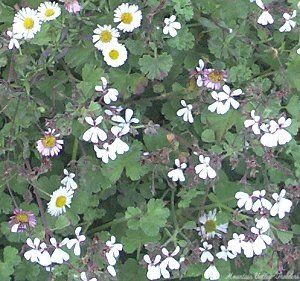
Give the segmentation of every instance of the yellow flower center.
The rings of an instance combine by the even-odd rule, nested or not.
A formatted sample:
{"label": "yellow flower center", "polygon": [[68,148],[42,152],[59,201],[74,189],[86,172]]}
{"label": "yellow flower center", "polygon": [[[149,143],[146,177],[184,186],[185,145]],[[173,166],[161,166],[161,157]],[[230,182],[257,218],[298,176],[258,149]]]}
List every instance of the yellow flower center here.
{"label": "yellow flower center", "polygon": [[216,83],[222,81],[224,77],[223,76],[222,72],[217,70],[215,70],[208,75],[208,76],[210,80],[214,83]]}
{"label": "yellow flower center", "polygon": [[109,57],[114,60],[117,60],[119,57],[119,52],[116,50],[111,50],[109,53]]}
{"label": "yellow flower center", "polygon": [[44,147],[48,148],[52,148],[54,147],[56,143],[56,139],[55,136],[51,135],[46,135],[43,140],[43,143]]}
{"label": "yellow flower center", "polygon": [[123,13],[121,17],[121,21],[125,24],[131,24],[132,20],[133,22],[133,18],[132,14],[127,12],[128,13]]}
{"label": "yellow flower center", "polygon": [[216,226],[216,221],[212,220],[207,220],[205,224],[204,225],[205,231],[208,233],[214,232],[216,230],[217,224]]}
{"label": "yellow flower center", "polygon": [[29,218],[27,214],[21,213],[16,215],[16,220],[17,220],[22,223],[27,223],[29,222]]}
{"label": "yellow flower center", "polygon": [[24,28],[30,30],[28,29],[33,29],[34,25],[34,20],[31,18],[25,18],[24,23],[23,21]]}
{"label": "yellow flower center", "polygon": [[45,16],[48,17],[50,17],[54,15],[55,14],[55,10],[51,8],[48,8],[45,12]]}
{"label": "yellow flower center", "polygon": [[58,196],[56,200],[56,206],[60,208],[65,206],[67,201],[67,200],[66,196]]}
{"label": "yellow flower center", "polygon": [[107,43],[111,41],[112,39],[112,35],[110,31],[106,30],[104,31],[102,31],[100,35],[100,40],[105,43]]}

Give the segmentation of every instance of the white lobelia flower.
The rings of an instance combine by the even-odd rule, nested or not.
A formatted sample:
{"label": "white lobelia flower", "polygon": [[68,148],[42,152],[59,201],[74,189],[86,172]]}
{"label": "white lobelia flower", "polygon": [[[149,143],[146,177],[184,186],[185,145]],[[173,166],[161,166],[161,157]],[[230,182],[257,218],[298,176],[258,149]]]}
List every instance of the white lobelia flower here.
{"label": "white lobelia flower", "polygon": [[180,248],[178,245],[172,253],[169,253],[167,249],[165,248],[162,249],[162,252],[165,257],[166,255],[166,257],[161,263],[159,266],[161,271],[162,276],[165,278],[170,278],[170,272],[166,269],[168,268],[171,270],[176,270],[180,268],[180,263],[173,257],[175,256],[179,253],[180,249]]}
{"label": "white lobelia flower", "polygon": [[50,21],[55,19],[61,14],[61,10],[58,4],[59,3],[51,2],[47,1],[40,4],[37,10],[38,10],[38,14],[37,14],[41,21],[46,22],[46,21]]}
{"label": "white lobelia flower", "polygon": [[206,261],[212,262],[214,259],[213,255],[208,251],[212,249],[212,245],[207,243],[208,242],[204,242],[203,245],[203,247],[199,247],[199,250],[202,252],[200,257],[200,261],[203,263],[208,262]]}
{"label": "white lobelia flower", "polygon": [[71,200],[73,196],[74,192],[73,190],[66,187],[60,187],[60,188],[52,193],[51,197],[50,202],[47,203],[48,207],[47,212],[52,216],[58,216],[65,212],[66,212],[66,207],[70,208]]}
{"label": "white lobelia flower", "polygon": [[14,46],[17,50],[18,49],[20,48],[20,44],[18,40],[22,39],[23,38],[22,34],[18,33],[16,33],[16,34],[9,30],[5,33],[10,37],[10,39],[8,47],[10,50],[14,48]]}
{"label": "white lobelia flower", "polygon": [[296,17],[296,12],[297,14],[296,10],[293,10],[293,11],[292,15],[287,14],[289,13],[285,13],[284,12],[283,17],[285,21],[285,22],[279,29],[280,32],[289,32],[296,26],[296,22],[293,20],[292,19]]}
{"label": "white lobelia flower", "polygon": [[223,111],[225,114],[230,108],[231,105],[234,109],[236,109],[240,106],[239,102],[234,99],[235,96],[238,96],[243,94],[242,90],[240,89],[239,89],[232,91],[231,90],[227,85],[224,85],[223,88],[223,92],[221,92],[218,94],[221,101],[225,101]]}
{"label": "white lobelia flower", "polygon": [[135,123],[135,124],[139,123],[139,119],[135,118],[131,118],[133,117],[133,110],[131,109],[126,109],[125,112],[125,119],[122,117],[118,115],[116,115],[112,116],[111,120],[118,123],[118,127],[121,127],[122,129],[119,134],[119,136],[125,135],[130,131],[130,127],[131,123]]}
{"label": "white lobelia flower", "polygon": [[109,265],[108,267],[107,265],[107,270],[111,276],[115,277],[116,276],[116,272],[115,268],[111,265]]}
{"label": "white lobelia flower", "polygon": [[242,250],[243,248],[244,255],[248,258],[252,258],[254,255],[254,246],[252,241],[243,241],[241,244]]}
{"label": "white lobelia flower", "polygon": [[74,190],[77,189],[78,185],[77,184],[74,180],[75,175],[74,173],[70,173],[65,169],[64,168],[63,172],[65,176],[61,181],[61,184],[65,186],[66,188]]}
{"label": "white lobelia flower", "polygon": [[291,124],[291,118],[285,119],[285,117],[280,117],[277,122],[273,120],[269,121],[269,125],[263,124],[259,127],[266,133],[261,137],[260,141],[264,146],[269,147],[274,147],[278,145],[283,145],[289,142],[292,138],[291,134],[283,128],[289,127]]}
{"label": "white lobelia flower", "polygon": [[200,226],[195,229],[198,231],[198,235],[203,239],[207,239],[208,240],[213,238],[217,235],[220,239],[222,236],[221,232],[222,233],[227,233],[228,223],[221,224],[219,225],[217,224],[216,213],[216,209],[208,211],[208,214],[203,214],[199,219]]}
{"label": "white lobelia flower", "polygon": [[96,87],[95,85],[95,89],[98,93],[99,91],[103,97],[105,104],[109,104],[113,101],[117,101],[117,97],[119,94],[118,90],[114,88],[109,88],[107,89],[108,82],[106,78],[101,76],[102,86],[97,85]]}
{"label": "white lobelia flower", "polygon": [[256,198],[255,202],[253,203],[252,210],[254,212],[261,211],[259,210],[265,209],[270,210],[272,206],[271,202],[268,200],[264,198],[266,191],[264,190],[257,190],[253,192],[252,196],[254,199]]}
{"label": "white lobelia flower", "polygon": [[90,141],[95,144],[99,142],[100,139],[100,141],[104,141],[107,139],[107,135],[106,132],[99,128],[98,125],[102,122],[103,118],[101,115],[94,120],[90,117],[85,117],[85,121],[90,125],[93,126],[87,130],[83,135],[83,140],[88,142],[89,141]]}
{"label": "white lobelia flower", "polygon": [[180,117],[182,116],[184,121],[186,122],[193,123],[194,121],[194,119],[192,115],[192,105],[190,104],[187,105],[185,101],[183,100],[181,100],[181,106],[182,104],[183,108],[179,109],[176,114]]}
{"label": "white lobelia flower", "polygon": [[115,23],[119,23],[117,27],[120,30],[124,32],[131,32],[136,28],[137,28],[141,25],[142,15],[142,14],[137,5],[131,5],[127,3],[123,3],[115,9],[114,14],[114,21]]}
{"label": "white lobelia flower", "polygon": [[298,48],[296,52],[299,56],[300,54],[300,48]]}
{"label": "white lobelia flower", "polygon": [[226,261],[227,261],[228,257],[230,259],[234,259],[237,255],[237,253],[234,253],[226,248],[224,245],[221,245],[220,247],[221,251],[216,254],[217,258],[222,259]]}
{"label": "white lobelia flower", "polygon": [[211,94],[212,98],[216,101],[207,107],[210,112],[215,112],[215,110],[217,114],[225,114],[227,112],[225,106],[221,97],[216,91],[213,91]]}
{"label": "white lobelia flower", "polygon": [[262,250],[266,249],[266,245],[270,245],[272,242],[272,238],[265,234],[266,230],[260,229],[256,227],[251,227],[251,232],[257,235],[257,236],[253,243],[253,250],[256,255],[260,255],[262,254]]}
{"label": "white lobelia flower", "polygon": [[32,9],[28,7],[20,9],[18,12],[15,16],[13,22],[13,33],[16,34],[20,34],[25,39],[32,39],[39,30],[40,32],[41,25],[40,20],[37,14],[37,11]]}
{"label": "white lobelia flower", "polygon": [[76,256],[80,256],[81,251],[80,247],[80,243],[86,240],[86,236],[84,235],[80,235],[80,234],[82,227],[77,227],[75,230],[75,232],[76,238],[70,239],[67,241],[67,245],[68,249],[72,249],[70,248],[74,247],[74,253]]}
{"label": "white lobelia flower", "polygon": [[149,255],[144,255],[143,260],[148,264],[147,269],[147,278],[150,280],[156,280],[160,278],[161,276],[161,271],[159,265],[158,265],[161,259],[161,256],[157,254],[152,263]]}
{"label": "white lobelia flower", "polygon": [[113,150],[118,154],[123,154],[128,151],[129,151],[129,146],[123,141],[121,139],[119,135],[122,130],[122,128],[115,126],[114,125],[111,129],[112,134],[115,136],[115,140],[110,144],[111,149]]}
{"label": "white lobelia flower", "polygon": [[124,246],[120,243],[116,243],[116,239],[115,236],[111,236],[111,239],[106,242],[107,251],[105,254],[108,262],[110,266],[114,266],[116,263],[116,258],[120,257],[119,256],[119,252],[122,251],[123,247]]}
{"label": "white lobelia flower", "polygon": [[199,158],[200,164],[199,164],[195,166],[195,170],[196,174],[198,174],[200,178],[205,179],[208,177],[208,178],[212,179],[216,177],[216,173],[214,169],[209,165],[210,159],[210,157],[204,157],[203,155],[199,155]]}
{"label": "white lobelia flower", "polygon": [[244,207],[247,211],[251,210],[253,205],[252,196],[244,192],[238,192],[235,194],[235,198],[238,200],[237,204],[240,209]]}
{"label": "white lobelia flower", "polygon": [[[258,23],[265,26],[265,25],[269,24],[273,24],[274,23],[274,19],[273,18],[266,7],[262,1],[263,0],[255,0],[256,3],[259,8],[263,10],[262,14],[260,16],[257,21],[257,23]],[[252,2],[254,2],[253,0]]]}
{"label": "white lobelia flower", "polygon": [[270,225],[268,219],[266,217],[262,216],[262,217],[258,219],[259,218],[255,218],[256,228],[263,230],[263,232],[267,231],[270,227]]}
{"label": "white lobelia flower", "polygon": [[118,42],[118,38],[120,35],[119,31],[116,29],[111,27],[111,25],[105,25],[103,26],[97,25],[97,28],[93,31],[94,33],[93,37],[92,35],[92,40],[94,44],[94,45],[98,50],[102,50],[106,48],[107,45],[112,43],[116,43]]}
{"label": "white lobelia flower", "polygon": [[233,252],[233,253],[237,253],[240,254],[242,249],[242,245],[245,243],[244,238],[245,240],[245,235],[243,234],[238,235],[237,233],[233,233],[233,239],[229,240],[228,243],[227,249]]}
{"label": "white lobelia flower", "polygon": [[108,163],[109,161],[109,159],[114,160],[116,159],[116,152],[115,148],[108,144],[109,143],[104,143],[102,149],[100,148],[96,145],[94,145],[94,150],[96,153],[96,157],[101,159],[103,161],[101,162]]}
{"label": "white lobelia flower", "polygon": [[175,37],[177,34],[177,30],[181,29],[181,24],[178,22],[176,22],[176,16],[172,14],[170,18],[165,18],[164,21],[165,25],[163,29],[163,32],[165,35],[170,34],[171,37]]}
{"label": "white lobelia flower", "polygon": [[103,50],[102,52],[104,60],[108,65],[114,67],[118,67],[124,64],[127,59],[128,53],[127,55],[127,50],[124,45],[121,44],[116,42],[117,43],[113,43],[107,44],[107,45]]}
{"label": "white lobelia flower", "polygon": [[220,274],[217,269],[215,265],[211,265],[205,270],[204,274],[204,278],[210,280],[218,280],[220,278]]}
{"label": "white lobelia flower", "polygon": [[279,215],[278,216],[281,220],[285,215],[285,213],[289,213],[291,209],[292,205],[292,201],[291,201],[288,199],[284,198],[286,193],[286,189],[282,189],[279,194],[275,193],[272,194],[273,199],[276,201],[272,207],[270,211],[270,215],[273,216]]}
{"label": "white lobelia flower", "polygon": [[37,145],[36,147],[40,154],[45,157],[53,157],[59,155],[63,147],[64,141],[57,138],[61,135],[59,133],[55,135],[55,129],[52,129],[48,128],[48,130],[44,132],[44,137],[37,141]]}
{"label": "white lobelia flower", "polygon": [[244,125],[246,128],[251,127],[254,134],[259,135],[260,133],[260,125],[259,123],[261,118],[260,116],[256,116],[255,114],[255,110],[251,110],[251,115],[252,119],[244,121]]}
{"label": "white lobelia flower", "polygon": [[186,163],[180,163],[180,161],[179,159],[175,159],[175,164],[177,168],[168,172],[168,176],[170,179],[171,177],[174,182],[180,181],[181,182],[185,181],[185,177],[183,173],[183,170],[186,169],[187,165]]}
{"label": "white lobelia flower", "polygon": [[40,249],[40,242],[41,242],[39,238],[35,238],[32,242],[32,239],[31,238],[27,238],[26,242],[27,244],[31,249],[25,252],[24,255],[24,256],[26,260],[30,260],[32,262],[38,262],[41,254]]}
{"label": "white lobelia flower", "polygon": [[85,272],[81,272],[80,276],[82,281],[97,281],[97,279],[96,278],[88,279]]}
{"label": "white lobelia flower", "polygon": [[50,242],[55,248],[51,256],[51,261],[54,263],[63,264],[64,262],[69,260],[69,254],[61,249],[64,245],[66,245],[69,240],[68,238],[63,239],[60,243],[57,243],[56,239],[53,237],[51,237],[50,240]]}
{"label": "white lobelia flower", "polygon": [[120,106],[116,107],[118,106],[109,106],[109,109],[106,109],[104,110],[105,114],[109,115],[107,116],[112,116],[119,115],[119,114],[123,109],[124,108]]}

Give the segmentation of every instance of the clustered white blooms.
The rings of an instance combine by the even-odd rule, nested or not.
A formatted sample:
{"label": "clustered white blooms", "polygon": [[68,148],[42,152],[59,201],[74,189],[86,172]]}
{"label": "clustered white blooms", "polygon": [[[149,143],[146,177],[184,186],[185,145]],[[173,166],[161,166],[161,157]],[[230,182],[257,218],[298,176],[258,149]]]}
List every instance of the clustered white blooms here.
{"label": "clustered white blooms", "polygon": [[162,277],[166,279],[170,278],[171,274],[170,272],[174,270],[178,270],[180,268],[180,264],[184,259],[185,258],[180,258],[178,262],[175,258],[178,254],[180,250],[180,246],[177,246],[173,252],[170,252],[165,248],[162,249],[162,253],[165,257],[165,259],[161,261],[162,257],[161,255],[156,255],[152,261],[149,255],[148,254],[144,255],[143,259],[147,264],[147,278],[150,280],[156,280],[161,278]]}
{"label": "clustered white blooms", "polygon": [[63,172],[65,176],[61,181],[62,186],[58,189],[53,192],[51,196],[51,198],[47,205],[48,205],[48,207],[47,212],[52,216],[58,216],[66,212],[66,207],[70,208],[70,205],[74,194],[74,190],[77,189],[78,185],[77,184],[74,180],[75,175],[74,173],[70,173],[65,169],[64,168]]}
{"label": "clustered white blooms", "polygon": [[164,21],[165,26],[164,26],[163,30],[163,34],[167,35],[168,33],[171,37],[175,37],[177,34],[177,30],[181,29],[181,24],[178,22],[176,22],[176,17],[175,15],[171,15],[170,18],[165,18]]}
{"label": "clustered white blooms", "polygon": [[260,141],[263,146],[270,147],[275,147],[279,145],[283,145],[291,141],[292,137],[290,133],[285,129],[290,126],[292,121],[290,118],[280,117],[277,122],[274,120],[270,120],[269,123],[263,123],[260,116],[256,116],[254,110],[252,110],[251,115],[252,119],[246,120],[244,121],[244,125],[246,128],[251,127],[254,134],[257,135],[261,135]]}
{"label": "clustered white blooms", "polygon": [[92,40],[95,46],[98,50],[102,52],[103,58],[106,63],[110,66],[114,67],[118,67],[124,64],[127,60],[128,54],[126,47],[122,44],[117,41],[120,36],[118,29],[125,33],[130,32],[137,28],[141,25],[142,14],[138,6],[133,4],[131,5],[127,3],[123,3],[117,7],[114,12],[114,23],[118,23],[117,28],[114,28],[110,25],[103,25],[105,26],[97,25],[97,29],[94,29],[94,34]]}
{"label": "clustered white blooms", "polygon": [[25,259],[34,262],[38,263],[43,266],[47,268],[56,264],[62,264],[70,259],[70,255],[63,249],[66,245],[69,249],[75,246],[74,251],[75,255],[80,255],[80,243],[85,241],[86,237],[84,235],[80,235],[81,227],[77,227],[75,231],[76,237],[75,242],[74,239],[64,238],[61,242],[57,242],[55,237],[50,237],[50,243],[48,246],[45,242],[41,242],[39,238],[34,238],[34,240],[27,238],[26,243],[29,248],[24,254]]}
{"label": "clustered white blooms", "polygon": [[116,243],[116,238],[115,236],[111,236],[110,240],[109,240],[106,242],[105,255],[108,263],[107,270],[110,274],[111,275],[115,277],[116,275],[116,271],[114,267],[117,261],[117,259],[119,256],[119,252],[123,250],[123,245],[120,243]]}
{"label": "clustered white blooms", "polygon": [[40,30],[43,22],[51,21],[55,19],[60,16],[61,10],[57,3],[47,1],[40,4],[37,10],[27,7],[21,8],[15,16],[13,20],[12,31],[7,31],[7,35],[11,38],[7,48],[12,49],[14,48],[19,49],[20,48],[20,44],[18,40],[24,39],[27,40],[32,39]]}

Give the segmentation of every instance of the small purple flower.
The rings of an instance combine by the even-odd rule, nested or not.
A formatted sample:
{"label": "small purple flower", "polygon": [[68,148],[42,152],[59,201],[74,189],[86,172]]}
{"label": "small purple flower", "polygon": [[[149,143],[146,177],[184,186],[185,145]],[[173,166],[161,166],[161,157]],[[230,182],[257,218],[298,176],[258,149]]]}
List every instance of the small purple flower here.
{"label": "small purple flower", "polygon": [[228,77],[228,72],[225,70],[218,70],[204,67],[204,62],[201,58],[199,61],[199,67],[195,67],[198,75],[197,81],[197,85],[200,87],[204,86],[213,90],[217,90],[221,89],[222,85],[222,82],[226,82]]}
{"label": "small purple flower", "polygon": [[74,13],[74,14],[78,13],[82,10],[82,6],[79,4],[77,0],[67,0],[69,1],[65,1],[65,9],[70,13]]}
{"label": "small purple flower", "polygon": [[24,232],[27,228],[27,226],[34,228],[36,225],[36,218],[33,212],[29,211],[24,211],[21,209],[14,209],[14,215],[10,217],[9,226],[11,228],[11,232],[15,232],[13,233],[20,232]]}

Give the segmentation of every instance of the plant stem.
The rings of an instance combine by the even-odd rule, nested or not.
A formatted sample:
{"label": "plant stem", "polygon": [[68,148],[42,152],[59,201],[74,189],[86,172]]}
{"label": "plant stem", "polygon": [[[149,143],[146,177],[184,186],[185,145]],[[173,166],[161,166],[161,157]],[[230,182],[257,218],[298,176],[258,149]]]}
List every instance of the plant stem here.
{"label": "plant stem", "polygon": [[77,154],[78,148],[79,141],[78,143],[78,138],[75,138],[74,140],[72,154],[72,161],[76,161]]}

